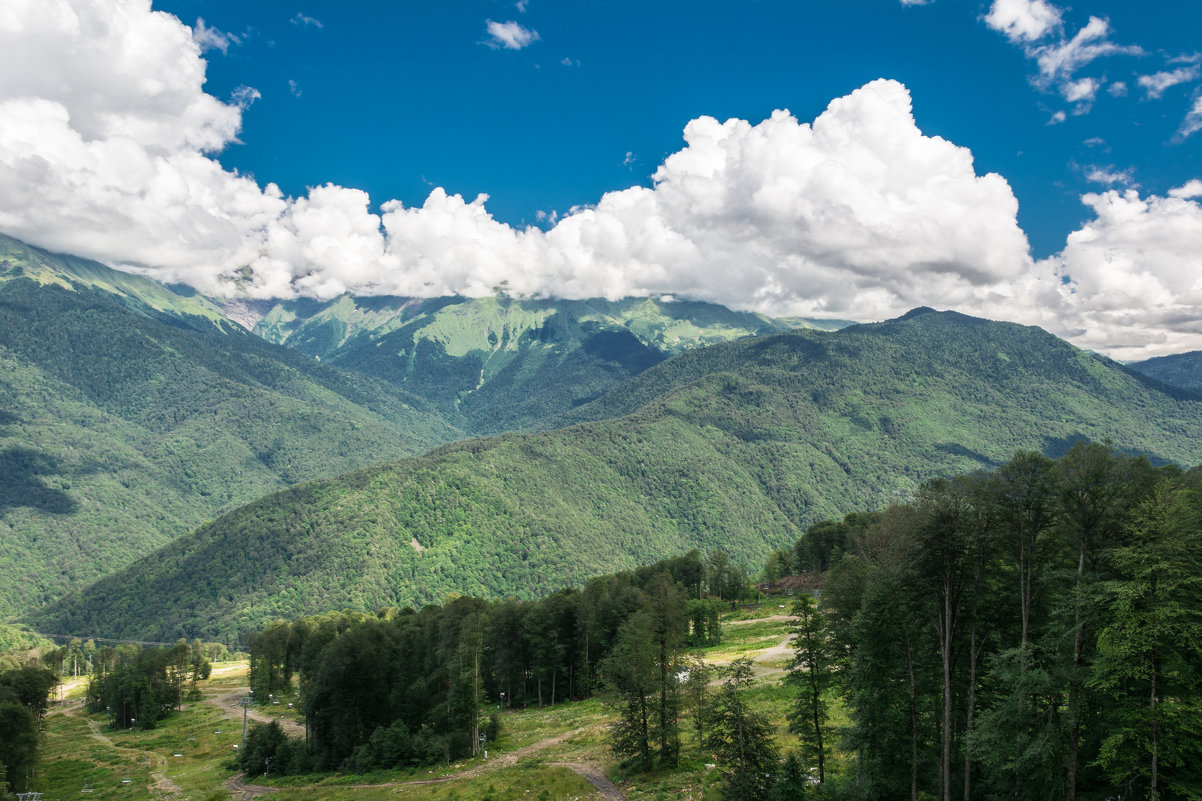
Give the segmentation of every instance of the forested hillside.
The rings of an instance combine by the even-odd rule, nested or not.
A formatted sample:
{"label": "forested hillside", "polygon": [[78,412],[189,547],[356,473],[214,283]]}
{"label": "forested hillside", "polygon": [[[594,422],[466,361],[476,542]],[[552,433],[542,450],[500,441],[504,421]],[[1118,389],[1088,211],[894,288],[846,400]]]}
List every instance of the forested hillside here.
{"label": "forested hillside", "polygon": [[347,295],[325,303],[303,299],[267,306],[259,303],[255,333],[334,364],[384,379],[430,400],[457,426],[476,435],[547,427],[547,419],[596,398],[629,377],[683,350],[796,328],[838,329],[847,322],[773,318],[707,303],[641,298],[606,300],[513,299],[499,293],[494,297],[417,299],[386,297],[356,298]]}
{"label": "forested hillside", "polygon": [[1132,370],[1160,381],[1167,385],[1184,389],[1197,393],[1202,394],[1202,352],[1196,351],[1154,358],[1128,365]]}
{"label": "forested hillside", "polygon": [[186,287],[171,289],[153,280],[113,269],[97,262],[68,255],[52,253],[26,244],[0,233],[0,284],[20,278],[29,279],[41,285],[59,287],[70,290],[89,290],[100,293],[109,301],[137,314],[159,320],[175,326],[192,328],[200,331],[219,331],[230,334],[243,334],[243,329],[228,318],[215,302]]}
{"label": "forested hillside", "polygon": [[[407,455],[466,436],[450,419],[478,431],[537,426],[686,347],[799,325],[711,305],[647,300],[567,302],[511,300],[502,296],[479,299],[340,298],[328,303],[300,300],[283,303],[228,302],[224,306],[185,287],[170,287],[84,259],[44,251],[0,234],[0,550],[0,616],[29,609],[126,564],[226,510],[297,482]],[[242,324],[260,319],[259,332],[290,347],[268,344],[225,314],[240,309]]]}
{"label": "forested hillside", "polygon": [[322,366],[310,358],[197,315],[132,311],[141,301],[78,283],[69,287],[11,274],[0,290],[0,616],[24,611],[125,565],[214,516],[269,492],[301,481],[424,450],[461,436],[422,400],[359,374]]}
{"label": "forested hillside", "polygon": [[580,414],[629,414],[560,430],[457,443],[415,459],[380,465],[269,496],[203,527],[130,568],[31,618],[44,631],[166,640],[179,636],[231,639],[273,617],[347,607],[363,609],[441,601],[447,592],[527,598],[594,575],[692,549],[722,548],[743,563],[761,564],[769,551],[791,541],[816,520],[879,507],[910,495],[923,480],[996,465],[1021,448],[1059,456],[1078,440],[1109,440],[1122,452],[1145,453],[1155,462],[1198,463],[1202,436],[1202,402],[1169,394],[1108,360],[1079,350],[1041,330],[920,309],[896,321],[829,332],[792,332],[686,352],[644,373]]}

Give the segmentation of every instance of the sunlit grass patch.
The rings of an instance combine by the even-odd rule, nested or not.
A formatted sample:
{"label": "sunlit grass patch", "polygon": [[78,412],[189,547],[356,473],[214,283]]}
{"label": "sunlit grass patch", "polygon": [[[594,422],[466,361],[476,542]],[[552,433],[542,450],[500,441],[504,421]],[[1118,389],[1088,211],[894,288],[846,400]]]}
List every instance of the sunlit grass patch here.
{"label": "sunlit grass patch", "polygon": [[478,776],[434,784],[383,784],[376,786],[329,785],[282,790],[272,795],[273,801],[332,801],[350,798],[360,801],[374,801],[385,799],[403,799],[415,801],[564,801],[592,798],[595,791],[590,782],[565,768],[528,764],[501,769]]}

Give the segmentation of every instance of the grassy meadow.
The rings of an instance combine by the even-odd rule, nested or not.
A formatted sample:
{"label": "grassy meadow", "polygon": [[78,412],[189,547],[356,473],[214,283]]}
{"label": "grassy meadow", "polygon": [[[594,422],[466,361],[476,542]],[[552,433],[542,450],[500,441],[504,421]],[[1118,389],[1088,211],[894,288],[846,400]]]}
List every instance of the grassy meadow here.
{"label": "grassy meadow", "polygon": [[[488,759],[474,758],[432,768],[364,774],[316,774],[278,778],[255,777],[254,791],[266,790],[275,801],[410,799],[417,801],[541,801],[608,798],[572,767],[597,769],[614,782],[622,795],[632,800],[671,799],[709,801],[718,797],[722,773],[699,745],[690,720],[681,719],[682,754],[679,766],[632,774],[618,765],[607,744],[607,725],[614,717],[603,698],[504,712],[501,740],[488,746]],[[199,684],[203,700],[185,703],[184,708],[152,730],[109,730],[105,715],[86,715],[82,710],[84,686],[73,688],[45,719],[43,747],[33,786],[48,800],[72,798],[140,800],[219,801],[241,798],[229,763],[241,738],[241,711],[233,702],[246,685],[246,663],[219,664],[210,679]],[[746,655],[756,661],[757,680],[748,693],[749,703],[776,722],[778,744],[783,755],[796,746],[784,717],[792,693],[782,682],[791,650],[779,648],[788,635],[787,611],[774,602],[726,614],[722,642],[701,651],[706,661],[719,665]],[[284,704],[256,707],[252,713],[294,723],[298,717]],[[832,698],[835,726],[846,721],[837,699]]]}

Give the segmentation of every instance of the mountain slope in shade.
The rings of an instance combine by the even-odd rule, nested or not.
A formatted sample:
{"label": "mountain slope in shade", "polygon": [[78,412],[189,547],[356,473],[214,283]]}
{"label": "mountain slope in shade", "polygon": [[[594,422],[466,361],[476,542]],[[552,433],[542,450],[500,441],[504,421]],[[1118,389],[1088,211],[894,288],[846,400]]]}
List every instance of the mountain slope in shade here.
{"label": "mountain slope in shade", "polygon": [[848,322],[770,318],[756,313],[736,312],[714,304],[657,299],[591,300],[576,301],[512,299],[506,297],[414,299],[388,297],[356,298],[345,296],[324,303],[308,300],[259,305],[255,333],[331,363],[383,379],[431,400],[459,427],[478,434],[545,428],[547,419],[596,398],[617,384],[666,358],[687,349],[796,328],[840,328]]}
{"label": "mountain slope in shade", "polygon": [[22,611],[127,564],[216,515],[290,484],[417,452],[463,436],[420,399],[362,375],[325,366],[297,352],[266,343],[208,314],[204,302],[160,296],[133,279],[120,294],[76,280],[64,284],[11,275],[0,284],[0,616]]}
{"label": "mountain slope in shade", "polygon": [[1187,390],[1202,396],[1202,350],[1154,358],[1139,362],[1130,363],[1126,366],[1138,373],[1155,379],[1169,386]]}
{"label": "mountain slope in shade", "polygon": [[1025,447],[1059,455],[1078,439],[1111,440],[1117,448],[1189,466],[1202,455],[1202,402],[1165,392],[1110,360],[1081,351],[1041,330],[922,309],[897,320],[828,332],[796,331],[689,351],[645,371],[577,414],[586,421],[566,429],[455,443],[418,458],[380,465],[268,496],[202,527],[127,569],[30,618],[43,631],[169,640],[177,636],[236,637],[271,618],[344,607],[372,608],[440,601],[447,592],[528,597],[562,585],[695,547],[724,549],[752,566],[818,519],[876,507],[909,494],[925,479],[997,464]]}

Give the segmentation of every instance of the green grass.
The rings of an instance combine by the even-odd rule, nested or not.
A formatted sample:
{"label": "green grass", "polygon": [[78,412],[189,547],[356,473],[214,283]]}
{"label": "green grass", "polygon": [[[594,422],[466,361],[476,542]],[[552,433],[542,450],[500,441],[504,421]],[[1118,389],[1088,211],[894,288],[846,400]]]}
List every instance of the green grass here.
{"label": "green grass", "polygon": [[352,790],[343,784],[311,785],[301,789],[283,789],[271,797],[283,801],[336,801],[352,795],[356,801],[373,801],[398,798],[416,801],[532,801],[542,798],[547,800],[568,801],[593,797],[594,788],[589,782],[566,768],[529,764],[500,769],[487,775],[431,785],[395,785],[374,787],[356,787]]}
{"label": "green grass", "polygon": [[[555,762],[589,762],[602,767],[632,801],[716,801],[720,792],[721,770],[705,767],[713,758],[699,748],[690,720],[681,719],[682,756],[679,766],[640,773],[621,770],[606,744],[607,727],[612,717],[603,697],[546,707],[502,712],[503,737],[489,747],[490,761],[524,747],[566,734],[563,742],[532,752],[517,764],[433,785],[403,784],[408,781],[433,779],[486,764],[479,758],[424,769],[356,774],[326,774],[273,778],[264,782],[277,789],[271,797],[283,801],[371,801],[398,798],[420,801],[564,801],[593,798],[593,786],[571,770],[547,764]],[[189,704],[154,730],[108,731],[103,717],[92,717],[105,741],[94,738],[85,718],[54,711],[46,718],[46,733],[35,785],[48,799],[74,797],[87,785],[92,788],[89,799],[127,799],[134,801],[159,797],[147,789],[159,773],[180,789],[182,799],[221,801],[230,798],[225,783],[232,772],[226,767],[241,736],[241,719],[202,702]],[[792,700],[778,673],[753,683],[745,697],[750,706],[773,719],[782,756],[796,747],[796,738],[788,732],[784,714]],[[755,641],[767,639],[774,645],[785,635],[786,621],[759,621],[725,628],[739,653],[755,656]],[[226,663],[202,688],[208,696],[245,687],[245,663]],[[830,765],[848,767],[855,755],[838,751],[838,728],[850,725],[840,699],[831,698],[832,721]],[[734,614],[748,620],[747,609]]]}

